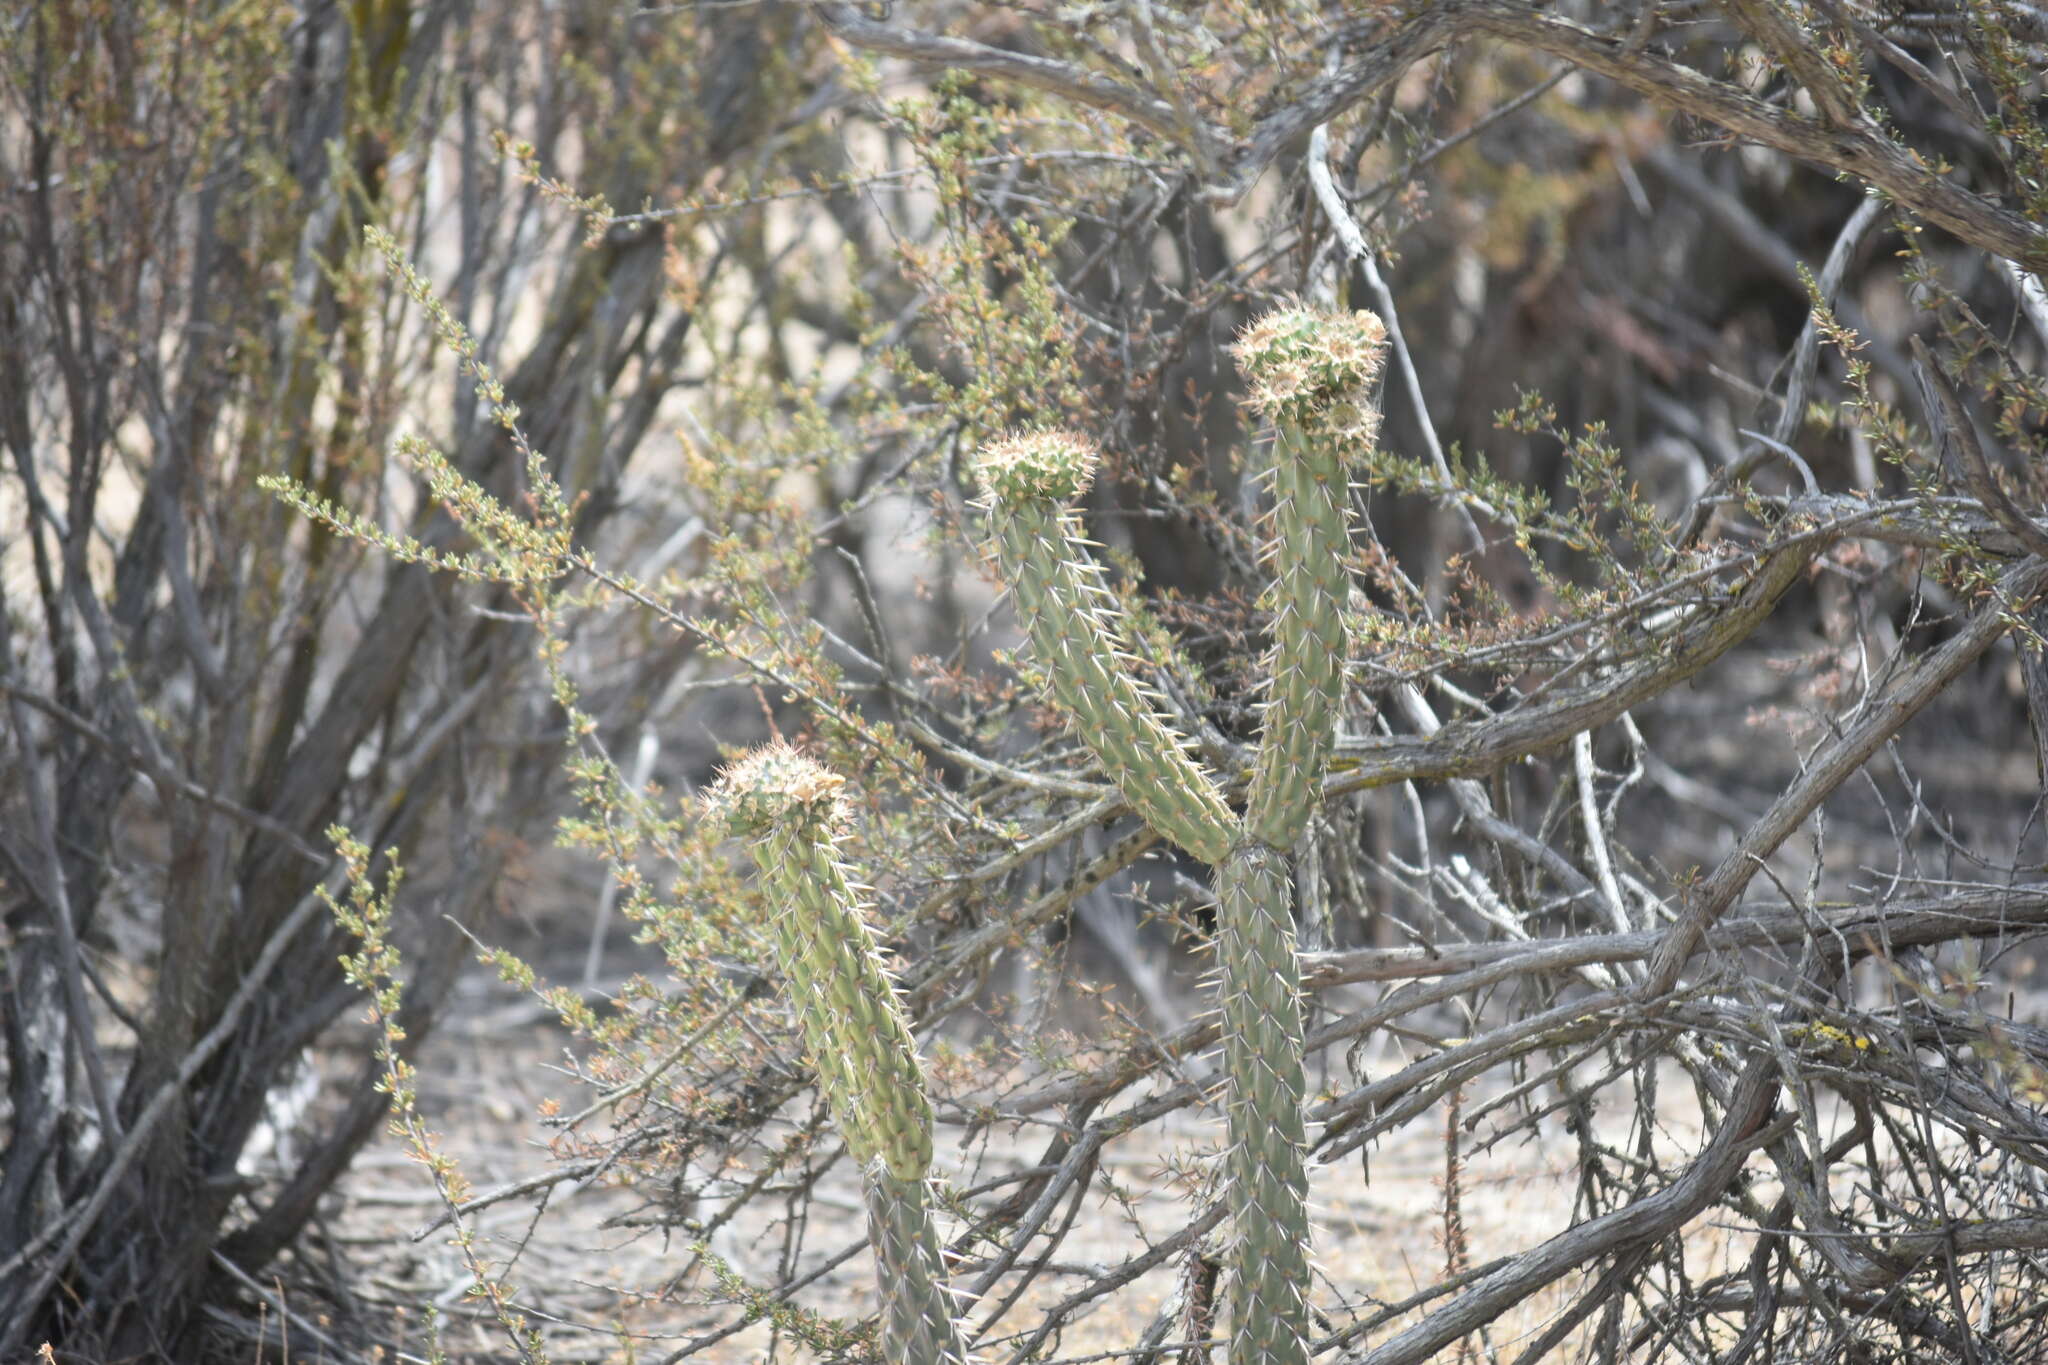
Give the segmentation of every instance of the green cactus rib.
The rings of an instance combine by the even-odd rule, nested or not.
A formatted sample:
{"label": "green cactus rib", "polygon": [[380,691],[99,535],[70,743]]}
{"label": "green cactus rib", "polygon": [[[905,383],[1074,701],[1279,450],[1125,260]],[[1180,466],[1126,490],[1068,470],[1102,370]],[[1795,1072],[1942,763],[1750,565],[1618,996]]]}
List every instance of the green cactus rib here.
{"label": "green cactus rib", "polygon": [[1376,316],[1292,307],[1266,314],[1244,331],[1237,351],[1252,405],[1277,427],[1271,547],[1277,566],[1267,700],[1240,841],[1218,869],[1218,948],[1222,972],[1228,1132],[1227,1174],[1235,1234],[1231,1299],[1230,1365],[1307,1365],[1308,1221],[1302,1020],[1287,851],[1301,835],[1319,797],[1343,701],[1349,517],[1347,454],[1370,447],[1378,428],[1369,393],[1384,354],[1385,330]]}
{"label": "green cactus rib", "polygon": [[865,1185],[871,1245],[875,1248],[882,1302],[881,1332],[884,1361],[909,1365],[968,1365],[969,1357],[941,1275],[943,1263],[937,1233],[930,1215],[927,1188],[922,1180],[902,1180],[878,1167]]}
{"label": "green cactus rib", "polygon": [[1345,464],[1329,442],[1312,438],[1291,421],[1279,428],[1273,521],[1279,570],[1273,593],[1275,616],[1268,699],[1247,802],[1245,826],[1252,839],[1281,848],[1292,847],[1320,796],[1320,781],[1333,746],[1344,689],[1345,629],[1342,611],[1348,589],[1349,495]]}
{"label": "green cactus rib", "polygon": [[883,1356],[894,1365],[970,1365],[944,1277],[940,1246],[930,1213],[925,1176],[931,1162],[933,1116],[909,1023],[864,912],[864,892],[838,857],[837,836],[844,821],[839,778],[783,743],[755,750],[727,771],[707,799],[707,813],[748,839],[772,908],[771,938],[820,1088],[862,1173],[881,1299]]}
{"label": "green cactus rib", "polygon": [[1307,1179],[1305,1153],[1303,1034],[1292,912],[1292,885],[1285,857],[1271,847],[1250,840],[1236,846],[1218,869],[1218,950],[1222,974],[1225,1065],[1228,1077],[1226,1177],[1235,1237],[1232,1261],[1230,1365],[1306,1365],[1309,1358]]}
{"label": "green cactus rib", "polygon": [[1119,644],[1114,602],[1070,512],[1045,499],[993,504],[1002,566],[1013,581],[1019,613],[1057,701],[1076,721],[1078,734],[1143,820],[1197,858],[1214,865],[1226,855],[1237,824],[1217,787],[1188,754],[1184,742],[1131,672],[1132,658]]}
{"label": "green cactus rib", "polygon": [[932,1113],[908,1023],[849,879],[830,842],[806,829],[777,829],[755,846],[765,874],[774,881],[778,909],[772,925],[790,982],[806,1044],[828,1102],[845,1131],[849,1147],[863,1168],[879,1159],[897,1179],[919,1179],[930,1164]]}

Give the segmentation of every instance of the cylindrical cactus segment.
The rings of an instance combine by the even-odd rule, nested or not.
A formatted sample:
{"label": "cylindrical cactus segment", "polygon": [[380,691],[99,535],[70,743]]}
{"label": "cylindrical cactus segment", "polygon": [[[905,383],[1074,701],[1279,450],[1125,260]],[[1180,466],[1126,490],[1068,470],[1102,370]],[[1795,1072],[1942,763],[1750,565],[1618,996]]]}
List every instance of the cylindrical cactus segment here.
{"label": "cylindrical cactus segment", "polygon": [[1225,1063],[1228,1077],[1226,1173],[1234,1233],[1230,1365],[1307,1365],[1309,1334],[1307,1306],[1309,1229],[1305,1153],[1303,1034],[1292,912],[1292,885],[1285,856],[1269,846],[1251,839],[1236,845],[1218,870],[1218,947],[1222,980]]}
{"label": "cylindrical cactus segment", "polygon": [[1285,854],[1301,833],[1319,796],[1342,705],[1349,536],[1348,461],[1369,448],[1378,431],[1371,393],[1384,353],[1385,329],[1374,315],[1289,307],[1263,316],[1243,332],[1236,351],[1252,405],[1277,427],[1271,550],[1277,568],[1267,700],[1243,826],[1244,836],[1218,870],[1218,946],[1222,979],[1229,1143],[1226,1166],[1235,1225],[1230,1365],[1307,1365],[1308,1227],[1302,1022],[1289,871]]}
{"label": "cylindrical cactus segment", "polygon": [[1113,600],[1067,501],[1084,492],[1092,476],[1097,454],[1084,437],[1050,430],[1016,433],[982,447],[975,468],[995,530],[1001,562],[1014,587],[1019,614],[1058,703],[1076,720],[1077,732],[1139,815],[1158,831],[1204,862],[1220,863],[1234,836],[1236,822],[1216,785],[1195,762],[1155,698],[1136,680]]}
{"label": "cylindrical cactus segment", "polygon": [[921,1180],[931,1160],[933,1117],[909,1024],[866,917],[860,891],[837,856],[837,837],[844,818],[839,791],[843,780],[788,745],[777,743],[758,749],[727,770],[709,796],[709,808],[736,833],[748,836],[773,908],[772,935],[808,1055],[850,1150],[864,1170],[877,1160],[898,1181]]}
{"label": "cylindrical cactus segment", "polygon": [[1271,551],[1276,563],[1274,644],[1269,659],[1269,692],[1247,805],[1246,829],[1256,839],[1282,849],[1293,845],[1314,806],[1341,712],[1346,641],[1342,610],[1347,598],[1346,562],[1350,553],[1348,465],[1378,434],[1371,392],[1385,352],[1385,328],[1372,313],[1327,311],[1295,305],[1264,315],[1241,334],[1235,353],[1250,388],[1248,402],[1277,426]]}
{"label": "cylindrical cactus segment", "polygon": [[845,817],[839,792],[844,780],[784,743],[757,749],[727,770],[707,798],[707,813],[749,839],[774,910],[773,937],[810,1060],[849,1149],[862,1169],[881,1298],[883,1358],[906,1365],[969,1365],[962,1335],[954,1317],[924,1178],[932,1157],[932,1114],[910,1028],[864,911],[862,893],[837,856],[837,839]]}
{"label": "cylindrical cactus segment", "polygon": [[1273,645],[1267,660],[1267,695],[1245,815],[1246,830],[1257,840],[1283,849],[1294,845],[1317,801],[1342,707],[1347,639],[1342,610],[1348,591],[1348,487],[1342,463],[1320,443],[1289,424],[1278,433],[1279,459],[1274,475],[1277,575],[1270,598],[1274,610]]}
{"label": "cylindrical cactus segment", "polygon": [[967,1365],[968,1358],[948,1289],[942,1281],[942,1252],[930,1214],[926,1186],[922,1180],[902,1181],[880,1168],[872,1171],[865,1190],[871,1242],[877,1257],[881,1294],[883,1360],[908,1365]]}

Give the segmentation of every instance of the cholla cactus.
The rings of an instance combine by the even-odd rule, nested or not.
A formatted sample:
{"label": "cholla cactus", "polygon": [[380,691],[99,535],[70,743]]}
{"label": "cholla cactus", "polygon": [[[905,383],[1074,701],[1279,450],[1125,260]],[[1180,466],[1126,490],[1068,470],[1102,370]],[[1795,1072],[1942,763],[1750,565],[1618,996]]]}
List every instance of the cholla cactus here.
{"label": "cholla cactus", "polygon": [[707,799],[707,813],[749,841],[774,912],[771,927],[776,957],[786,976],[806,1051],[827,1101],[863,1174],[870,1232],[878,1263],[884,1357],[893,1365],[966,1365],[967,1357],[951,1305],[924,1179],[932,1156],[932,1113],[909,1024],[868,922],[860,888],[837,855],[837,838],[844,821],[840,778],[784,743],[760,747],[726,771]]}
{"label": "cholla cactus", "polygon": [[1277,440],[1270,552],[1277,567],[1267,700],[1241,837],[1218,872],[1219,952],[1223,977],[1230,1195],[1237,1240],[1230,1357],[1234,1365],[1307,1365],[1308,1227],[1302,1024],[1291,883],[1286,855],[1305,828],[1319,794],[1342,706],[1349,535],[1348,461],[1368,449],[1378,430],[1371,395],[1386,341],[1381,321],[1369,313],[1329,313],[1295,306],[1258,319],[1240,338],[1237,360],[1251,387],[1250,403],[1274,423]]}
{"label": "cholla cactus", "polygon": [[1270,691],[1248,804],[1247,831],[1256,841],[1290,848],[1308,820],[1333,743],[1342,694],[1349,543],[1349,462],[1373,444],[1379,421],[1370,397],[1385,348],[1385,327],[1373,313],[1333,313],[1294,306],[1264,316],[1240,334],[1237,360],[1251,387],[1249,403],[1276,427],[1271,549],[1278,570],[1273,592],[1274,644],[1268,662]]}
{"label": "cholla cactus", "polygon": [[1254,407],[1274,423],[1277,441],[1270,553],[1277,566],[1269,692],[1244,818],[1238,821],[1130,667],[1122,625],[1068,503],[1088,487],[1097,456],[1084,437],[1036,430],[993,441],[979,453],[977,472],[1022,618],[1058,702],[1076,719],[1078,732],[1137,811],[1162,834],[1216,867],[1229,1138],[1226,1172],[1234,1224],[1231,1365],[1307,1365],[1308,1239],[1302,1024],[1287,855],[1318,800],[1342,702],[1349,503],[1347,465],[1377,434],[1372,394],[1386,335],[1377,317],[1293,307],[1265,316],[1243,334],[1237,351]]}
{"label": "cholla cactus", "polygon": [[1040,430],[1015,434],[987,444],[978,454],[976,473],[998,537],[1000,557],[1013,582],[1020,615],[1058,703],[1078,720],[1078,733],[1137,812],[1158,831],[1204,862],[1217,863],[1227,853],[1236,824],[1218,788],[1199,768],[1159,704],[1135,676],[1115,601],[1068,504],[1089,486],[1098,456],[1086,438],[1064,432]]}

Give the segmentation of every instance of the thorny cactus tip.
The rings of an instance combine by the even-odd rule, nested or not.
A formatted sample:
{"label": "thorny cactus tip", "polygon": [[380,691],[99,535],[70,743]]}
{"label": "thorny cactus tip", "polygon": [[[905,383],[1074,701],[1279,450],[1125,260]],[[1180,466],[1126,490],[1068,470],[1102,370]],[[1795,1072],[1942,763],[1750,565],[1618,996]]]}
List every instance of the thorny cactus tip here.
{"label": "thorny cactus tip", "polygon": [[704,798],[704,812],[738,834],[759,834],[780,821],[800,816],[831,826],[844,815],[840,793],[845,780],[784,741],[777,741],[756,748],[726,768]]}
{"label": "thorny cactus tip", "polygon": [[1041,500],[1064,503],[1076,498],[1090,487],[1100,457],[1097,448],[1085,436],[1051,427],[1013,432],[985,443],[977,452],[973,471],[989,502],[1011,505]]}
{"label": "thorny cactus tip", "polygon": [[1340,434],[1366,423],[1376,430],[1367,401],[1384,357],[1387,335],[1382,321],[1371,312],[1323,309],[1295,303],[1263,315],[1241,331],[1235,349],[1238,365],[1250,387],[1247,403],[1273,421],[1297,423]]}

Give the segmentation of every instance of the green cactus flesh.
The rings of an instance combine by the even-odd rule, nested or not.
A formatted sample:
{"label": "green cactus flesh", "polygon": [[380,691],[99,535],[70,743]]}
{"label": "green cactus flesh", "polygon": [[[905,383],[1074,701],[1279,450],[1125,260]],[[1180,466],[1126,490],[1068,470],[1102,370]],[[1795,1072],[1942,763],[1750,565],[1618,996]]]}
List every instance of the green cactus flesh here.
{"label": "green cactus flesh", "polygon": [[[1214,782],[1199,768],[1153,698],[1133,675],[1133,659],[1121,646],[1115,604],[1071,514],[1044,492],[1071,490],[1078,484],[1051,471],[1031,483],[1020,473],[1033,467],[1007,450],[1008,459],[985,450],[981,467],[1004,569],[1013,581],[1018,610],[1057,702],[1076,720],[1078,733],[1140,817],[1203,862],[1218,863],[1229,849],[1236,823]],[[1060,439],[1045,433],[1009,440]]]}
{"label": "green cactus flesh", "polygon": [[1320,783],[1335,737],[1344,686],[1345,630],[1342,611],[1348,589],[1348,487],[1343,463],[1328,447],[1289,423],[1279,433],[1280,459],[1274,474],[1278,575],[1273,594],[1275,617],[1269,695],[1247,803],[1246,827],[1253,838],[1279,848],[1290,847],[1301,832],[1319,796]]}
{"label": "green cactus flesh", "polygon": [[829,845],[801,830],[777,830],[757,846],[766,872],[776,881],[780,908],[774,926],[811,1058],[831,1107],[845,1130],[849,1147],[863,1166],[880,1159],[898,1179],[920,1178],[930,1163],[932,1115],[907,1021],[844,870]]}
{"label": "green cactus flesh", "polygon": [[877,1167],[867,1181],[866,1196],[870,1236],[878,1262],[878,1283],[881,1290],[883,1359],[893,1365],[967,1365],[968,1356],[947,1288],[942,1281],[942,1253],[929,1209],[926,1187],[922,1180],[902,1180]]}
{"label": "green cactus flesh", "polygon": [[885,1360],[904,1365],[969,1365],[944,1278],[940,1246],[928,1207],[925,1176],[931,1162],[933,1117],[909,1024],[864,912],[862,892],[837,856],[837,836],[844,819],[838,792],[842,780],[786,745],[772,744],[752,753],[728,770],[709,796],[708,812],[749,840],[772,909],[771,938],[819,1086],[861,1170],[882,1303],[882,1341]]}
{"label": "green cactus flesh", "polygon": [[1228,1078],[1226,1172],[1234,1232],[1230,1365],[1307,1365],[1308,1216],[1305,1153],[1303,1035],[1292,913],[1292,885],[1284,857],[1270,847],[1249,841],[1236,847],[1218,870],[1218,950],[1222,974],[1225,1065]]}
{"label": "green cactus flesh", "polygon": [[790,995],[804,1043],[826,1100],[860,1166],[880,1160],[897,1179],[920,1179],[930,1163],[932,1115],[909,1025],[863,910],[860,894],[837,854],[837,829],[841,821],[837,778],[787,746],[770,745],[734,766],[714,791],[712,800],[735,831],[753,836],[752,849],[772,906],[771,930],[776,956],[790,983]]}

